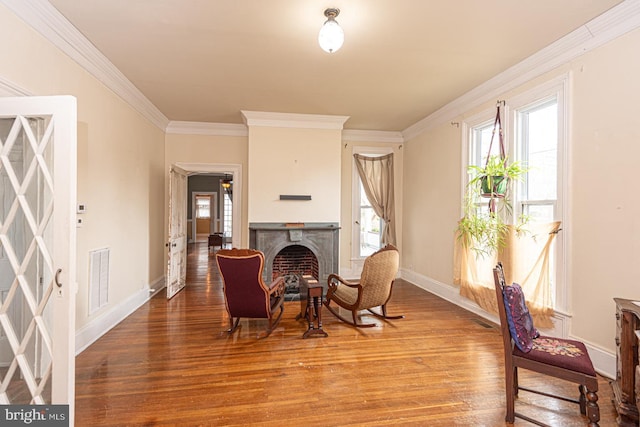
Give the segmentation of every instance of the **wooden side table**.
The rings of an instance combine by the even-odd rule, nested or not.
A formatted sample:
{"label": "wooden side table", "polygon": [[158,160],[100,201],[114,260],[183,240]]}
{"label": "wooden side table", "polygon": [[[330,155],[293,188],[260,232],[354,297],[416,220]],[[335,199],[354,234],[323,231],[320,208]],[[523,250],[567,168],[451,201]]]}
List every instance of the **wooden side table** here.
{"label": "wooden side table", "polygon": [[[322,309],[323,287],[312,276],[302,276],[300,283],[301,312],[295,319],[305,318],[308,322],[308,329],[303,335],[303,339],[312,336],[317,336],[326,337],[329,335],[322,329],[321,310]],[[317,327],[315,324],[317,321]]]}

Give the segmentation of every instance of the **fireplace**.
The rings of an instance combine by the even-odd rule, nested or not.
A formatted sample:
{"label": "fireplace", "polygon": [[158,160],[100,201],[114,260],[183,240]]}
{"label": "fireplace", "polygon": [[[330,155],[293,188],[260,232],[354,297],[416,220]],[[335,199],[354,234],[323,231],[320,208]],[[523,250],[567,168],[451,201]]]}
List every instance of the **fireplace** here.
{"label": "fireplace", "polygon": [[339,247],[339,228],[337,223],[250,223],[250,247],[262,251],[265,257],[264,280],[271,281],[275,275],[282,274],[286,271],[286,275],[310,275],[317,279],[326,289],[328,276],[333,273],[338,273]]}
{"label": "fireplace", "polygon": [[285,283],[285,300],[290,301],[300,299],[300,277],[306,276],[311,277],[317,280],[319,276],[318,260],[311,250],[304,246],[300,245],[291,245],[285,247],[275,256],[272,266],[272,276],[274,279],[279,276],[284,277]]}

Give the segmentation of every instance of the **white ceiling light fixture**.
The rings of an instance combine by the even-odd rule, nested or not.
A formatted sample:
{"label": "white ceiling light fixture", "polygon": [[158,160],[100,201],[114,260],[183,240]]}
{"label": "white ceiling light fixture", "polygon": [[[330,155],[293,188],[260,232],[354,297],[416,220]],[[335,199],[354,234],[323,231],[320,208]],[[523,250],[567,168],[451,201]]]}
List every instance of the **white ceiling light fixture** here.
{"label": "white ceiling light fixture", "polygon": [[323,25],[319,33],[318,40],[320,47],[325,51],[329,53],[333,53],[340,49],[344,41],[344,33],[342,29],[335,19],[341,11],[336,8],[329,8],[324,11],[324,15],[328,18]]}

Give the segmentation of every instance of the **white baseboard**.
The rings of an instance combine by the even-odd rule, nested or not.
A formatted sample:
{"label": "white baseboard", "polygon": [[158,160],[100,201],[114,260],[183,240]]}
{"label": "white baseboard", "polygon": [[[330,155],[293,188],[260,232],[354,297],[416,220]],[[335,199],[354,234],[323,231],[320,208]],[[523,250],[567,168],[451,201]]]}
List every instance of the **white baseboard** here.
{"label": "white baseboard", "polygon": [[[406,269],[400,269],[400,277],[408,282],[475,314],[496,324],[500,324],[498,317],[487,312],[472,301],[459,295],[459,288],[452,285],[445,284]],[[570,334],[570,317],[561,313],[557,313],[554,317],[554,322],[556,325],[555,331],[564,332],[561,336],[565,336],[569,339],[582,341],[586,346],[595,368],[598,373],[610,379],[614,379],[616,371],[616,355],[593,344],[586,341],[579,337],[575,337]]]}
{"label": "white baseboard", "polygon": [[166,280],[162,277],[157,279],[147,288],[143,288],[121,303],[107,311],[97,318],[93,320],[76,332],[75,345],[76,356],[105,334],[123,320],[138,309],[154,295],[164,288]]}
{"label": "white baseboard", "polygon": [[166,280],[165,276],[161,276],[153,281],[148,290],[149,292],[149,296],[150,298],[154,296],[166,287]]}

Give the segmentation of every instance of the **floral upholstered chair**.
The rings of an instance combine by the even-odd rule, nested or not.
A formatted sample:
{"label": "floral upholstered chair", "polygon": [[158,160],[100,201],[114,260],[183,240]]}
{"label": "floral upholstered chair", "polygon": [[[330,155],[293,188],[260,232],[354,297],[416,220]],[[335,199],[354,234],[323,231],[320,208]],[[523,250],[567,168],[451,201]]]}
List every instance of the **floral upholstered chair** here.
{"label": "floral upholstered chair", "polygon": [[[506,401],[507,409],[505,421],[512,424],[516,417],[544,427],[548,425],[515,411],[515,400],[519,390],[522,390],[579,404],[581,414],[586,416],[589,427],[599,426],[600,415],[597,400],[598,382],[594,368],[585,345],[579,341],[551,337],[541,336],[533,325],[523,294],[518,284],[506,285],[503,267],[500,262],[494,269],[495,289],[503,341],[505,360]],[[578,399],[557,396],[520,386],[518,382],[518,367],[571,382],[578,385],[580,395]]]}

